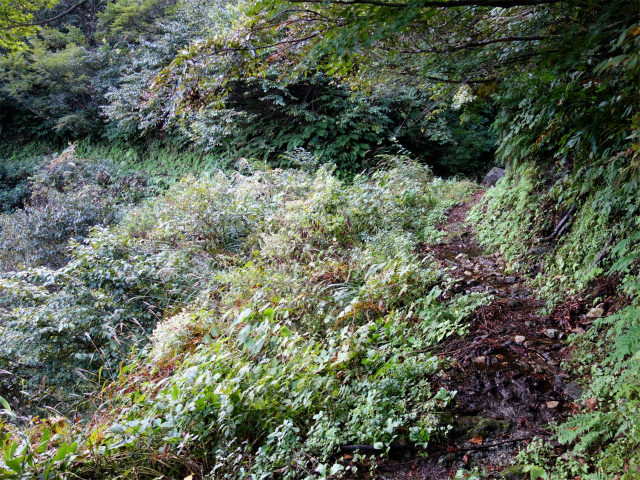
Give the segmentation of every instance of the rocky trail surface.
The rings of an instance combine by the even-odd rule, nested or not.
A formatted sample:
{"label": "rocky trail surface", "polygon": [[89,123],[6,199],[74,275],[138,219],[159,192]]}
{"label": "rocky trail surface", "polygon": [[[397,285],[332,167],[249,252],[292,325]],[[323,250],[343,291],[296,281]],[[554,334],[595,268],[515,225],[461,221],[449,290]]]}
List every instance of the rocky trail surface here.
{"label": "rocky trail surface", "polygon": [[412,450],[392,449],[389,460],[382,463],[374,475],[364,474],[362,478],[438,480],[452,478],[461,467],[470,470],[475,467],[485,470],[489,478],[521,478],[510,465],[520,449],[524,448],[534,437],[549,438],[551,423],[561,421],[577,407],[572,403],[582,395],[581,389],[561,368],[561,362],[570,352],[564,341],[572,329],[582,328],[575,321],[573,326],[563,317],[561,309],[548,316],[538,314],[543,304],[526,285],[525,277],[506,273],[498,255],[488,255],[475,239],[472,226],[465,222],[468,211],[481,199],[483,192],[479,192],[468,202],[451,210],[443,229],[449,233],[440,245],[422,247],[423,253],[432,257],[455,278],[453,293],[472,292],[487,292],[493,296],[492,302],[478,311],[467,335],[444,344],[434,353],[453,360],[453,366],[432,379],[435,388],[443,387],[456,393],[454,404],[442,414],[443,423],[451,425],[452,429],[447,439],[432,442],[425,456],[418,456]]}

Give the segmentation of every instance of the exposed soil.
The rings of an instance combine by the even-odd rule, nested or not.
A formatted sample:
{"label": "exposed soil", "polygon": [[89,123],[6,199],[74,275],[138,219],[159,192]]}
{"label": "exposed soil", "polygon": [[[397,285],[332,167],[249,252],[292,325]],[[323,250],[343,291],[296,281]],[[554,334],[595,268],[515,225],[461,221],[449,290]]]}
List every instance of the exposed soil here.
{"label": "exposed soil", "polygon": [[547,317],[538,313],[543,305],[528,288],[524,277],[506,273],[498,255],[488,255],[475,239],[472,226],[464,222],[471,207],[481,199],[484,192],[480,191],[468,202],[451,210],[445,225],[440,227],[449,234],[440,245],[422,247],[423,253],[432,257],[443,267],[448,268],[456,280],[448,295],[465,292],[484,291],[494,295],[491,304],[480,309],[474,318],[468,335],[448,342],[437,354],[454,360],[454,366],[433,379],[436,388],[443,387],[457,392],[451,412],[443,415],[443,422],[453,427],[446,441],[433,442],[424,458],[409,450],[392,450],[390,459],[381,464],[374,477],[381,479],[424,479],[435,480],[452,478],[459,468],[484,467],[490,477],[519,478],[507,475],[507,469],[520,449],[527,445],[534,436],[549,438],[549,423],[562,420],[577,407],[573,403],[582,393],[580,386],[571,380],[559,365],[570,352],[564,341],[569,333],[583,327],[584,315],[579,315],[581,302],[572,298]]}

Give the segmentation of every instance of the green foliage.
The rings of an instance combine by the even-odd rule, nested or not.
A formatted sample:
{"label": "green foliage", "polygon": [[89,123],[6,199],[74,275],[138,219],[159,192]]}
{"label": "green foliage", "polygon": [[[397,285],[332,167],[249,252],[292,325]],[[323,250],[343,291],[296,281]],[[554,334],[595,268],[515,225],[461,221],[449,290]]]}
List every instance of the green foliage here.
{"label": "green foliage", "polygon": [[[2,448],[4,474],[43,474],[48,469],[91,478],[126,478],[135,470],[140,478],[187,475],[190,471],[208,478],[280,475],[290,479],[357,469],[335,460],[334,453],[341,444],[371,444],[383,450],[398,442],[423,446],[448,431],[437,414],[456,393],[431,389],[429,380],[444,364],[427,352],[448,336],[465,334],[465,320],[488,299],[477,295],[458,295],[445,302],[440,299],[450,279],[414,253],[417,241],[434,237],[435,226],[455,199],[472,192],[471,184],[435,179],[427,168],[404,158],[386,158],[386,167],[370,177],[357,175],[351,184],[342,183],[325,165],[312,174],[303,170],[272,170],[260,163],[240,162],[241,172],[176,183],[166,194],[131,211],[120,226],[95,232],[84,245],[74,244],[70,263],[60,271],[33,270],[10,275],[3,280],[4,296],[13,308],[4,321],[3,341],[23,366],[39,363],[40,371],[20,370],[34,392],[46,374],[46,384],[73,385],[76,392],[83,388],[72,368],[94,383],[121,371],[105,398],[110,413],[93,423],[68,429],[43,449],[36,425],[19,440],[16,426]],[[126,366],[119,364],[133,345],[142,353]],[[21,405],[16,386],[4,384],[13,405]],[[318,160],[299,150],[296,157],[312,166]],[[142,338],[155,325],[147,347]],[[29,454],[29,463],[13,462]],[[17,372],[15,365],[2,365],[9,371]]]}
{"label": "green foliage", "polygon": [[[623,280],[618,292],[632,300],[630,305],[604,320],[598,320],[586,334],[575,334],[573,341],[577,349],[568,365],[576,376],[585,379],[580,411],[556,427],[557,438],[569,450],[554,460],[549,444],[538,442],[521,455],[520,461],[530,472],[545,473],[543,478],[568,479],[636,478],[640,463],[636,427],[638,423],[638,348],[639,344],[638,275],[638,175],[637,112],[625,100],[637,95],[637,23],[618,24],[617,36],[603,25],[618,14],[605,8],[602,19],[591,27],[592,35],[577,54],[564,56],[564,63],[552,64],[552,74],[539,77],[506,91],[503,99],[511,108],[505,109],[497,124],[507,134],[498,152],[515,167],[473,214],[484,223],[478,232],[485,243],[499,247],[516,268],[525,269],[535,261],[540,273],[533,282],[551,306],[564,296],[587,291],[591,282],[601,275],[617,275]],[[560,220],[567,217],[567,227],[558,232]],[[540,212],[547,212],[548,218],[540,217]]]}
{"label": "green foliage", "polygon": [[[299,146],[337,165],[341,178],[350,178],[373,164],[376,154],[410,152],[443,175],[479,175],[491,167],[495,136],[487,130],[494,114],[488,101],[474,105],[445,101],[437,108],[424,108],[425,104],[440,105],[440,100],[432,101],[438,90],[423,84],[360,88],[356,82],[327,74],[324,68],[284,77],[278,53],[266,58],[267,71],[254,71],[250,66],[231,80],[228,69],[242,59],[231,59],[232,66],[216,57],[204,63],[193,62],[196,78],[186,90],[149,92],[149,86],[163,84],[157,80],[163,69],[207,38],[236,38],[250,20],[246,2],[187,0],[177,2],[151,0],[142,2],[123,0],[108,2],[96,21],[72,14],[59,25],[44,27],[26,40],[29,48],[0,55],[0,102],[4,115],[0,122],[12,138],[21,139],[34,135],[50,138],[53,131],[57,140],[92,138],[94,143],[105,136],[127,155],[137,155],[144,150],[185,148],[207,159],[192,163],[231,164],[241,157],[261,159],[275,166],[288,167],[285,155]],[[225,84],[223,101],[213,94],[197,85],[207,79],[218,78]],[[188,111],[178,105],[179,97],[196,108]]]}
{"label": "green foliage", "polygon": [[0,215],[0,269],[5,271],[36,266],[60,267],[67,262],[68,240],[82,241],[95,226],[105,226],[114,222],[123,203],[136,203],[144,194],[145,180],[139,176],[119,175],[110,162],[93,162],[76,157],[75,145],[71,145],[58,156],[37,158],[38,169],[15,189],[6,193],[15,194],[17,189],[26,203],[21,209]]}
{"label": "green foliage", "polygon": [[[573,371],[589,378],[583,409],[557,428],[558,439],[571,448],[554,463],[547,444],[535,442],[520,458],[530,478],[631,478],[638,466],[638,259],[639,161],[637,104],[640,38],[636,2],[511,2],[511,8],[371,2],[310,2],[297,9],[284,0],[265,0],[253,5],[187,0],[178,2],[120,0],[108,3],[97,26],[46,28],[26,40],[30,50],[6,52],[0,57],[3,125],[10,134],[106,135],[115,145],[83,145],[86,151],[125,166],[148,166],[154,179],[147,192],[173,185],[172,176],[208,170],[212,175],[185,179],[160,197],[128,212],[120,226],[95,230],[84,244],[73,240],[66,265],[58,270],[32,269],[2,275],[1,345],[11,355],[0,359],[4,414],[12,423],[2,428],[0,475],[47,478],[51,474],[98,478],[156,478],[164,476],[324,478],[355,468],[334,459],[339,444],[370,443],[385,450],[393,441],[423,446],[445,431],[436,413],[455,393],[430,389],[439,364],[428,352],[440,341],[466,332],[466,319],[487,299],[467,294],[442,301],[451,279],[414,251],[417,244],[441,237],[436,225],[456,200],[472,191],[470,184],[434,179],[427,167],[403,158],[378,158],[379,153],[419,151],[421,160],[448,174],[473,174],[487,167],[496,137],[500,138],[498,154],[510,171],[472,215],[483,243],[501,250],[513,269],[535,268],[539,274],[532,282],[551,307],[560,296],[582,292],[598,275],[619,275],[631,304],[574,341],[587,365],[574,360]],[[136,202],[143,194],[137,188],[107,189],[95,174],[62,176],[61,171],[31,185],[26,208],[2,219],[3,262],[63,265],[67,237],[84,237],[91,226],[111,221],[118,202]],[[75,396],[119,374],[101,399],[109,409],[90,423],[67,428],[17,427],[18,416],[54,399],[67,408]],[[23,174],[9,166],[8,209],[24,201]],[[238,160],[236,173],[212,173]],[[357,173],[381,160],[369,177]],[[26,229],[37,233],[24,240],[15,234]],[[272,170],[268,166],[299,167],[297,171]],[[486,129],[497,111],[493,132]]]}
{"label": "green foliage", "polygon": [[[144,100],[130,96],[130,88],[140,89],[142,80],[139,72],[126,79],[120,89],[108,94],[111,104],[106,110],[117,129],[152,128],[163,118],[165,126],[179,123],[197,147],[225,158],[236,157],[257,158],[278,166],[289,167],[282,155],[300,147],[337,165],[339,176],[351,177],[370,165],[377,154],[386,153],[409,152],[445,174],[472,174],[489,169],[495,138],[487,129],[494,114],[488,104],[450,108],[450,101],[428,116],[422,106],[431,100],[432,90],[412,85],[385,89],[360,89],[354,83],[329,75],[321,68],[290,75],[284,73],[277,53],[260,55],[264,61],[259,68],[237,56],[213,55],[193,58],[215,39],[235,39],[244,34],[242,29],[247,22],[246,11],[234,12],[234,24],[211,32],[207,42],[194,42],[189,49],[180,51],[170,65],[188,65],[185,82],[175,89],[167,83],[167,76],[174,77],[170,68],[162,70],[157,61],[153,64],[153,94]],[[158,56],[145,45],[143,55]],[[148,83],[151,72],[147,72],[144,86]]]}
{"label": "green foliage", "polygon": [[244,240],[266,214],[264,201],[256,201],[247,190],[221,172],[209,180],[198,180],[189,176],[173,186],[168,196],[149,201],[144,207],[130,214],[126,221],[126,229],[132,235],[141,236],[165,243],[185,245],[190,243],[211,254],[226,251],[233,251],[241,248]]}
{"label": "green foliage", "polygon": [[[23,403],[15,379],[22,379],[25,388],[33,394],[50,395],[68,402],[74,393],[96,388],[100,377],[111,378],[117,375],[120,362],[130,353],[130,349],[145,339],[166,307],[178,302],[181,293],[191,281],[180,277],[177,273],[188,267],[189,261],[184,255],[169,252],[158,254],[147,251],[130,239],[112,234],[105,230],[97,230],[86,244],[72,243],[69,264],[59,270],[35,269],[2,275],[2,298],[12,308],[3,314],[1,325],[2,368],[13,372],[4,387],[10,390],[16,402]],[[68,391],[56,391],[64,386]]]}
{"label": "green foliage", "polygon": [[33,190],[38,200],[32,200],[28,206],[11,214],[0,215],[0,268],[6,271],[31,266],[59,266],[65,263],[67,258],[67,246],[70,239],[80,240],[87,236],[92,227],[112,223],[114,219],[115,207],[113,200],[105,196],[103,190],[92,185],[72,192],[61,193],[52,188],[42,187]]}
{"label": "green foliage", "polygon": [[621,480],[636,478],[640,462],[637,430],[640,420],[639,398],[640,360],[638,353],[640,349],[640,284],[637,268],[640,257],[636,244],[640,238],[636,231],[619,244],[613,253],[618,260],[607,273],[620,275],[623,279],[619,292],[631,298],[631,304],[609,317],[595,321],[592,328],[585,334],[573,336],[572,341],[576,348],[575,356],[566,364],[574,374],[585,379],[580,412],[556,428],[559,442],[573,447],[551,467],[550,478],[562,479],[578,475],[594,480],[620,474]]}
{"label": "green foliage", "polygon": [[103,33],[102,38],[124,45],[134,42],[139,43],[144,40],[150,40],[157,35],[157,22],[165,19],[170,8],[176,4],[175,0],[146,0],[140,1],[121,0],[108,2],[105,9],[98,14],[100,24],[99,28]]}
{"label": "green foliage", "polygon": [[482,243],[499,248],[501,253],[505,255],[509,261],[514,262],[512,268],[518,268],[517,260],[528,251],[527,243],[533,241],[536,236],[540,236],[541,231],[546,225],[539,225],[547,219],[540,216],[541,210],[541,193],[544,188],[544,183],[536,169],[527,165],[519,168],[508,169],[505,178],[501,179],[495,187],[487,191],[482,203],[475,207],[470,215],[469,220],[478,224],[477,231],[478,238]]}
{"label": "green foliage", "polygon": [[297,147],[302,147],[326,161],[336,162],[340,174],[352,176],[363,168],[367,157],[371,159],[375,150],[388,141],[394,121],[391,117],[391,106],[389,100],[377,101],[362,95],[354,95],[346,85],[336,85],[327,75],[318,74],[308,78],[285,82],[277,81],[272,75],[264,79],[248,78],[231,93],[224,109],[206,108],[198,112],[189,130],[193,139],[207,151],[217,151],[221,155],[231,155],[268,160],[273,164],[287,167],[286,162],[276,160],[280,155]]}
{"label": "green foliage", "polygon": [[[242,16],[238,2],[190,0],[178,2],[171,6],[173,2],[134,2],[124,1],[110,3],[101,17],[101,34],[106,44],[96,55],[111,66],[102,70],[98,76],[105,85],[104,100],[100,103],[108,121],[104,127],[104,135],[111,140],[137,143],[141,135],[163,139],[169,135],[169,139],[176,139],[184,144],[187,138],[180,126],[171,121],[172,112],[168,106],[170,98],[151,97],[148,92],[149,85],[160,70],[169,63],[186,46],[204,37],[226,34],[231,24]],[[144,13],[140,19],[136,12],[148,8],[152,14],[149,18]],[[134,43],[130,42],[125,43],[119,30],[126,36],[133,36]],[[155,21],[150,23],[151,17],[157,17]],[[229,127],[221,123],[220,128]]]}
{"label": "green foliage", "polygon": [[87,40],[79,28],[69,25],[65,33],[49,27],[43,28],[37,36],[30,37],[28,43],[30,48],[0,56],[0,91],[4,99],[30,115],[32,124],[23,126],[22,134],[38,132],[41,136],[59,132],[73,138],[94,131],[100,124],[98,107],[99,103],[99,95],[92,81],[96,66],[87,55]]}
{"label": "green foliage", "polygon": [[624,480],[636,478],[640,462],[638,451],[638,427],[640,420],[639,396],[640,360],[638,353],[640,346],[640,309],[636,298],[635,302],[614,315],[596,322],[586,335],[575,336],[573,340],[578,349],[577,355],[571,363],[575,373],[588,378],[580,404],[583,409],[564,423],[556,427],[558,442],[571,447],[553,463],[547,454],[540,454],[550,447],[541,443],[520,458],[523,463],[545,467],[549,473],[546,478],[563,479],[579,476],[592,480],[617,476]]}
{"label": "green foliage", "polygon": [[0,213],[9,213],[13,211],[17,208],[23,207],[30,195],[28,180],[31,176],[35,174],[42,161],[43,154],[43,148],[39,145],[33,143],[18,148],[14,145],[5,145],[0,154],[0,180],[2,187],[0,190]]}
{"label": "green foliage", "polygon": [[120,176],[143,176],[147,182],[147,196],[157,195],[163,192],[170,186],[184,176],[213,173],[219,170],[230,170],[235,162],[222,159],[217,155],[204,154],[196,149],[190,149],[181,141],[153,142],[146,144],[119,142],[96,141],[90,138],[77,142],[77,155],[96,163],[110,163],[116,167]]}
{"label": "green foliage", "polygon": [[[465,98],[463,94],[469,95],[470,90],[462,88],[454,98],[452,102],[446,101],[426,117],[423,111],[408,108],[409,102],[399,104],[400,108],[408,110],[404,126],[396,132],[397,139],[408,149],[433,168],[435,174],[442,176],[461,175],[481,178],[494,164],[493,153],[498,140],[496,136],[489,128],[494,119],[494,107],[489,103],[479,98]],[[420,95],[420,91],[417,89],[408,94],[413,100]],[[429,99],[425,98],[421,103],[428,103]]]}
{"label": "green foliage", "polygon": [[[548,62],[546,74],[531,75],[530,71],[515,77],[497,100],[505,104],[495,126],[504,136],[497,153],[512,167],[504,180],[488,193],[486,201],[475,210],[473,217],[482,224],[478,231],[482,242],[500,249],[515,269],[525,270],[534,267],[539,273],[533,282],[550,307],[566,296],[588,293],[592,280],[604,275],[616,275],[623,280],[618,292],[632,299],[632,304],[606,319],[596,321],[587,334],[576,334],[573,339],[576,350],[568,365],[576,377],[584,379],[585,392],[579,403],[581,410],[556,427],[557,440],[569,449],[557,458],[547,442],[536,442],[520,455],[520,463],[534,477],[561,479],[637,478],[640,461],[638,454],[638,348],[639,344],[638,275],[638,163],[639,157],[637,108],[630,106],[637,95],[638,67],[638,27],[636,18],[619,23],[619,12],[628,5],[620,1],[610,8],[603,7],[599,17],[594,17],[583,42],[563,45],[559,50],[563,54],[557,62]],[[566,227],[559,229],[561,220],[566,219]]]}
{"label": "green foliage", "polygon": [[[309,341],[277,321],[277,308],[256,312],[248,308],[229,318],[223,332],[217,333],[184,362],[161,391],[154,395],[155,387],[142,388],[137,395],[146,395],[147,400],[137,401],[129,413],[110,429],[126,442],[167,440],[173,442],[202,444],[201,451],[212,452],[202,459],[212,468],[209,478],[217,478],[224,474],[235,479],[248,475],[282,471],[287,479],[307,476],[309,459],[313,470],[329,460],[338,445],[352,443],[380,444],[380,449],[399,438],[399,429],[412,425],[430,432],[438,430],[437,420],[428,414],[434,407],[446,404],[452,395],[442,391],[434,399],[425,377],[436,372],[438,360],[418,355],[400,364],[394,359],[382,365],[383,369],[369,368],[370,374],[359,380],[352,370],[360,370],[353,359],[363,354],[370,340],[368,327],[354,336],[343,330],[323,342]],[[148,417],[161,419],[156,429],[143,431],[137,426],[144,424]],[[186,404],[188,413],[177,413]],[[411,407],[413,398],[419,408]]]}
{"label": "green foliage", "polygon": [[25,48],[24,39],[38,30],[38,26],[30,26],[34,18],[34,13],[42,9],[49,9],[56,5],[58,2],[54,0],[38,0],[24,1],[17,4],[9,0],[3,0],[0,4],[0,47],[4,50],[19,50]]}
{"label": "green foliage", "polygon": [[[600,9],[597,18],[583,34],[585,40],[579,44],[568,43],[559,48],[562,55],[558,62],[548,61],[544,75],[541,71],[518,74],[497,99],[505,105],[495,125],[504,137],[497,153],[514,169],[487,204],[487,227],[481,230],[484,242],[497,245],[507,242],[503,249],[515,263],[526,264],[525,258],[515,256],[527,253],[523,245],[516,246],[516,238],[533,241],[553,232],[553,225],[539,215],[541,209],[559,220],[571,212],[567,233],[551,240],[556,244],[544,267],[546,275],[555,279],[547,289],[552,294],[571,288],[580,291],[592,280],[606,271],[611,262],[608,252],[627,242],[637,227],[640,150],[637,143],[638,113],[631,99],[637,95],[638,66],[637,49],[639,40],[637,19],[617,23],[620,9],[630,7],[625,1]],[[515,207],[517,213],[502,210]],[[551,283],[541,277],[540,282]]]}
{"label": "green foliage", "polygon": [[[508,171],[506,178],[487,193],[484,203],[476,208],[469,219],[479,222],[478,235],[482,243],[499,249],[514,270],[528,270],[534,262],[539,273],[534,281],[551,306],[568,292],[573,294],[582,291],[596,278],[606,273],[625,272],[634,262],[633,249],[637,247],[637,196],[626,189],[620,181],[620,168],[625,162],[620,158],[609,163],[607,168],[599,174],[599,185],[586,187],[584,182],[589,180],[581,170],[570,183],[565,175],[554,175],[562,179],[553,185],[549,178],[552,174],[526,164]],[[569,190],[584,189],[583,196],[572,199],[572,207],[558,205]],[[547,239],[566,216],[566,226],[561,235]],[[630,178],[628,182],[632,185],[638,179]],[[626,161],[632,163],[638,161],[634,157]]]}

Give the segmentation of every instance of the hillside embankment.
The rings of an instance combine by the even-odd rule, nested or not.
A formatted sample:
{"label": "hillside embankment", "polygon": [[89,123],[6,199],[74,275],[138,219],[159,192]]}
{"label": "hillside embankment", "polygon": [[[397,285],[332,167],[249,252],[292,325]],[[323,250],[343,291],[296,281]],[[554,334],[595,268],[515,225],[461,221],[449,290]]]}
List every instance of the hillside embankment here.
{"label": "hillside embankment", "polygon": [[[498,253],[490,253],[477,242],[473,225],[467,221],[467,213],[483,198],[484,190],[480,190],[469,200],[451,209],[440,227],[449,234],[440,244],[422,246],[421,251],[425,257],[433,258],[442,269],[447,269],[455,279],[453,293],[481,292],[492,296],[491,304],[478,309],[472,320],[469,335],[446,342],[433,351],[439,356],[452,359],[452,366],[431,378],[434,384],[456,392],[451,409],[441,412],[444,422],[451,425],[449,436],[431,446],[418,457],[409,449],[396,448],[391,454],[391,460],[383,463],[376,478],[399,479],[411,478],[444,479],[453,477],[457,471],[476,467],[485,472],[487,478],[521,478],[521,470],[513,467],[518,453],[536,438],[550,440],[555,434],[550,427],[555,423],[561,423],[580,408],[576,402],[582,396],[583,388],[562,366],[563,361],[572,354],[572,347],[566,343],[572,333],[584,333],[595,320],[612,311],[613,303],[611,295],[601,307],[589,309],[572,300],[557,306],[550,314],[540,314],[545,305],[529,284],[530,279],[526,274],[506,273],[505,263]],[[596,288],[608,288],[601,281]],[[560,452],[562,447],[554,441]]]}

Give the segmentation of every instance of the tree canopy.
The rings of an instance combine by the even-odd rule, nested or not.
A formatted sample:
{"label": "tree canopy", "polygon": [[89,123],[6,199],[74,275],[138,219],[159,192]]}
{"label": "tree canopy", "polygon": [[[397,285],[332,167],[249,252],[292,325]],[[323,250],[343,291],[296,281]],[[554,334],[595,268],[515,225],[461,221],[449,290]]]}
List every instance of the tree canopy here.
{"label": "tree canopy", "polygon": [[47,18],[41,19],[35,19],[35,14],[50,9],[58,5],[59,0],[30,0],[18,2],[10,0],[2,0],[0,3],[0,48],[12,50],[19,49],[24,47],[24,39],[38,31],[38,27],[58,20],[70,14],[80,6],[86,3],[89,0],[82,0]]}
{"label": "tree canopy", "polygon": [[638,81],[640,41],[640,18],[635,1],[453,1],[431,2],[323,1],[263,0],[254,6],[250,19],[232,35],[216,37],[190,45],[156,78],[155,87],[162,95],[171,94],[175,113],[184,115],[187,110],[225,102],[235,83],[244,77],[276,75],[280,78],[299,78],[319,70],[348,81],[364,92],[406,83],[432,91],[435,100],[424,107],[426,116],[438,105],[438,98],[449,98],[465,87],[480,97],[488,97],[502,106],[500,125],[512,141],[504,142],[502,150],[513,161],[535,152],[539,157],[594,161],[631,148],[638,123]]}

